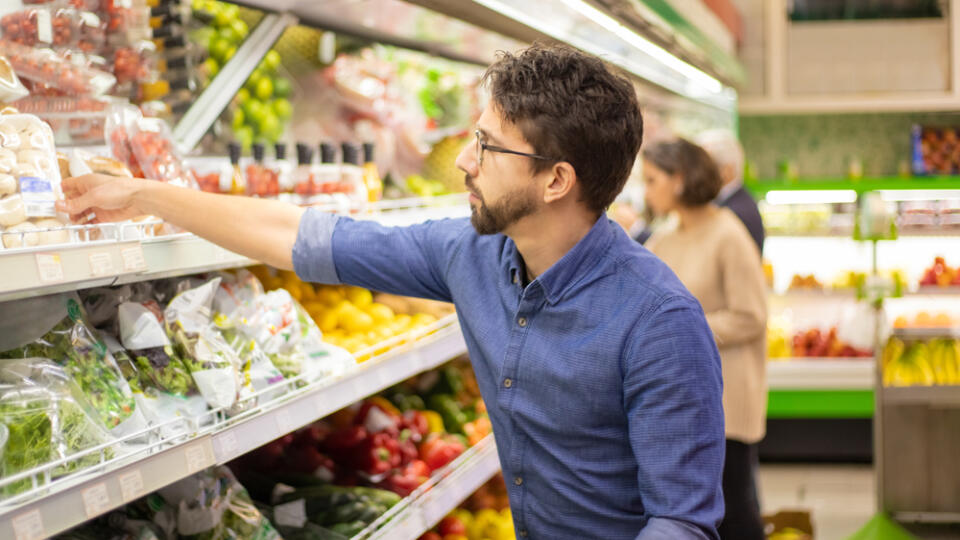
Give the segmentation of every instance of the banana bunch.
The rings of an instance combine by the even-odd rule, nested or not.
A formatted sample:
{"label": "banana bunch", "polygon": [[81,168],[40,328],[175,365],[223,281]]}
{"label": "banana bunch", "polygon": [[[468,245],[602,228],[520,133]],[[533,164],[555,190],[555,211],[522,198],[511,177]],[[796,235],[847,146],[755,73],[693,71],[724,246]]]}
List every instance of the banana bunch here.
{"label": "banana bunch", "polygon": [[934,339],[927,342],[919,342],[908,345],[898,338],[891,338],[884,349],[882,359],[884,386],[920,386],[943,385],[960,385],[960,341],[952,339]]}

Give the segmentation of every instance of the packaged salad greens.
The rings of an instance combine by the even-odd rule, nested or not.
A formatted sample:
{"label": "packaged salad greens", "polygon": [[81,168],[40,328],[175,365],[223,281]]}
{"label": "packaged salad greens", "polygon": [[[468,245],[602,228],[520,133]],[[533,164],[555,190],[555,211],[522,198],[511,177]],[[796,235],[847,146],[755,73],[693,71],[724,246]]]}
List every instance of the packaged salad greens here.
{"label": "packaged salad greens", "polygon": [[117,309],[117,316],[120,332],[120,341],[134,362],[138,377],[137,384],[141,389],[150,388],[178,396],[185,396],[197,391],[190,374],[183,362],[176,354],[173,346],[168,337],[162,321],[163,316],[157,304],[153,301],[144,303],[132,302],[123,302]]}
{"label": "packaged salad greens", "polygon": [[214,325],[212,319],[212,301],[221,281],[218,277],[200,286],[180,293],[171,300],[164,313],[166,330],[175,352],[191,374],[201,394],[211,408],[229,408],[235,403],[240,387],[239,369],[242,362]]}
{"label": "packaged salad greens", "polygon": [[0,358],[18,359],[36,357],[50,359],[62,367],[64,371],[79,387],[85,398],[93,407],[96,419],[115,436],[122,436],[145,428],[142,416],[135,414],[136,407],[131,390],[115,361],[98,335],[88,323],[76,293],[65,293],[14,301],[3,307],[18,316],[0,324]]}
{"label": "packaged salad greens", "polygon": [[163,519],[154,521],[168,521],[171,507],[176,510],[176,531],[180,537],[195,540],[243,539],[260,540],[280,540],[279,533],[255,505],[246,490],[227,467],[219,466],[204,470],[192,476],[161,489],[158,493],[162,501],[154,500],[149,503]]}
{"label": "packaged salad greens", "polygon": [[244,334],[259,344],[276,367],[288,378],[302,376],[302,381],[307,383],[329,377],[340,375],[356,364],[355,359],[347,351],[323,342],[321,331],[303,307],[285,289],[278,289],[255,297],[246,311],[241,327]]}
{"label": "packaged salad greens", "polygon": [[[0,424],[4,425],[7,433],[0,463],[0,479],[67,457],[78,452],[111,441],[112,437],[95,417],[99,414],[86,400],[84,394],[62,367],[49,359],[40,358],[0,359]],[[52,477],[56,477],[99,463],[100,455],[96,453],[54,469]],[[9,496],[32,488],[30,478],[5,485],[0,490],[0,495]]]}

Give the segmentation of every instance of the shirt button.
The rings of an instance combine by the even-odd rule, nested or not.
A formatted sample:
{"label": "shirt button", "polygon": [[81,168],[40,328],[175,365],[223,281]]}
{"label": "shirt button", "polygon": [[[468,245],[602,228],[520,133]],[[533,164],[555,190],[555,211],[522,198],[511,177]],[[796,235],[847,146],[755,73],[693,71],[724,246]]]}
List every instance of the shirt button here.
{"label": "shirt button", "polygon": [[525,327],[527,325],[527,321],[525,317],[520,317],[517,321],[519,326],[521,327]]}
{"label": "shirt button", "polygon": [[520,476],[516,477],[514,481],[515,485],[520,486],[523,484],[523,480],[522,477],[518,477]]}
{"label": "shirt button", "polygon": [[528,536],[528,534],[527,530],[523,529],[519,531],[519,536],[524,538]]}
{"label": "shirt button", "polygon": [[508,378],[506,378],[503,383],[505,388],[511,388],[512,386],[512,379]]}

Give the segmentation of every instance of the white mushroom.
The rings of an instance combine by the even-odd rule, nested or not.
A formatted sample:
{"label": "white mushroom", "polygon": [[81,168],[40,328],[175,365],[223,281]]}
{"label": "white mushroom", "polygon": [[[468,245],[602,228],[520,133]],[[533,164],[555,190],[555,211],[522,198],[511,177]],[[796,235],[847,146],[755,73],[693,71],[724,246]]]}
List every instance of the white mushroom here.
{"label": "white mushroom", "polygon": [[0,145],[4,148],[16,151],[21,147],[21,139],[18,130],[5,119],[0,125]]}
{"label": "white mushroom", "polygon": [[7,174],[0,173],[0,196],[4,195],[13,194],[17,193],[18,189],[17,179],[11,175]]}
{"label": "white mushroom", "polygon": [[35,231],[38,227],[30,222],[26,221],[8,228],[3,232],[3,245],[8,248],[13,248],[37,246],[40,239],[38,233],[29,231]]}
{"label": "white mushroom", "polygon": [[62,244],[69,243],[70,239],[69,231],[65,229],[66,225],[58,220],[51,218],[45,218],[34,221],[38,229],[57,229],[52,231],[38,232],[39,240],[39,245]]}
{"label": "white mushroom", "polygon": [[17,163],[17,156],[15,152],[0,147],[0,173],[9,174],[13,172]]}
{"label": "white mushroom", "polygon": [[27,217],[22,198],[19,194],[14,195],[10,195],[0,199],[0,226],[9,227],[14,226],[26,221]]}

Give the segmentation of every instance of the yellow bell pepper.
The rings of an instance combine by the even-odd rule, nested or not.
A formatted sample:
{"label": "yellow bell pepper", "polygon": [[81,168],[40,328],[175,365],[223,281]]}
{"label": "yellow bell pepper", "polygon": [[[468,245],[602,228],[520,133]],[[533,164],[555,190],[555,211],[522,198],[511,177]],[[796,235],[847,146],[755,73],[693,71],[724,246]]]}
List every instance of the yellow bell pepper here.
{"label": "yellow bell pepper", "polygon": [[402,416],[402,412],[393,405],[390,401],[385,398],[381,396],[374,396],[367,399],[367,401],[374,405],[378,407],[385,412],[392,415],[397,416]]}
{"label": "yellow bell pepper", "polygon": [[423,410],[422,413],[427,420],[429,433],[444,433],[445,431],[444,424],[441,416],[437,412],[430,410]]}

